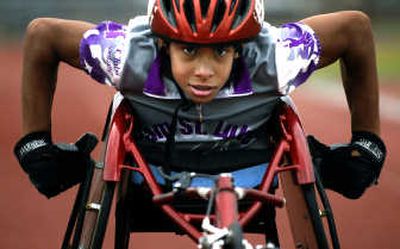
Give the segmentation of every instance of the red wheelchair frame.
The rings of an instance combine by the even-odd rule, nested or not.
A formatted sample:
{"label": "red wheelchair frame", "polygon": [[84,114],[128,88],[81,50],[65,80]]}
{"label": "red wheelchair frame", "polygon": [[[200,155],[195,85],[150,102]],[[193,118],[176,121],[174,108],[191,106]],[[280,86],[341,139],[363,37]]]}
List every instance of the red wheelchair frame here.
{"label": "red wheelchair frame", "polygon": [[[130,177],[128,172],[134,171],[142,175],[151,193],[153,202],[187,235],[202,248],[206,249],[217,248],[248,249],[253,247],[244,239],[243,228],[267,205],[287,208],[295,248],[308,248],[313,249],[320,248],[339,248],[330,208],[326,198],[320,188],[318,189],[323,198],[317,202],[314,188],[316,181],[311,158],[304,133],[298,116],[289,103],[282,102],[278,116],[279,131],[280,135],[276,141],[276,148],[260,185],[255,189],[249,189],[239,188],[234,185],[230,174],[222,174],[218,176],[214,188],[199,188],[191,187],[179,190],[175,189],[169,192],[164,192],[136,145],[132,137],[135,122],[128,102],[123,100],[114,113],[109,126],[104,155],[104,165],[98,163],[88,174],[88,178],[80,187],[64,240],[62,248],[101,248],[114,192],[115,184],[119,185],[118,197],[116,211],[116,229],[115,248],[129,248],[129,225],[126,219],[129,208],[126,200],[129,190]],[[188,198],[201,198],[210,199],[215,206],[213,215],[209,214],[186,213],[176,209],[172,204],[177,196]],[[280,185],[285,198],[269,192],[277,175],[280,180]],[[324,223],[321,218],[321,214],[328,214],[328,221],[330,237],[326,236]],[[254,202],[243,210],[238,210],[238,202],[245,199]],[[322,202],[324,211],[319,210]],[[132,158],[127,163],[127,157]],[[202,221],[202,226],[196,225]]]}

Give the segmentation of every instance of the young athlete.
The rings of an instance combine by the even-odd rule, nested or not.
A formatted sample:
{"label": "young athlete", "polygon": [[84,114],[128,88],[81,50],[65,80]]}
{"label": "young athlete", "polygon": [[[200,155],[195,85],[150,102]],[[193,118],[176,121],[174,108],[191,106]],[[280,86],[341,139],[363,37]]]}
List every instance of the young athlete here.
{"label": "young athlete", "polygon": [[38,190],[50,198],[83,180],[89,156],[73,144],[54,144],[51,137],[51,111],[58,65],[62,61],[85,71],[98,81],[115,87],[131,104],[138,122],[134,137],[149,164],[165,165],[175,170],[192,170],[209,173],[235,170],[267,162],[270,145],[266,138],[266,125],[279,98],[289,93],[304,82],[313,71],[340,60],[345,91],[351,115],[352,138],[349,143],[338,146],[325,146],[310,136],[311,149],[321,163],[319,170],[325,187],[336,191],[349,198],[359,198],[369,186],[378,179],[386,154],[385,146],[379,135],[378,83],[373,38],[370,21],[366,14],[356,11],[345,11],[314,16],[276,28],[264,21],[263,1],[200,0],[157,0],[151,1],[148,15],[135,17],[126,25],[108,21],[96,25],[80,21],[49,18],[39,18],[32,21],[27,28],[24,49],[22,88],[23,120],[23,138],[16,144],[15,153],[22,167]]}

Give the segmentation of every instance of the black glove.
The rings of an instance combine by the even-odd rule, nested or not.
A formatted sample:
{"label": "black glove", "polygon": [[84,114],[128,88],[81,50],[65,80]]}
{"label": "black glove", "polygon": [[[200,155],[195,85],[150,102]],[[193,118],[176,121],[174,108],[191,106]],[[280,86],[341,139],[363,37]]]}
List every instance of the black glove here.
{"label": "black glove", "polygon": [[92,162],[90,155],[91,148],[89,152],[85,146],[85,142],[80,139],[76,144],[53,144],[50,133],[48,132],[34,132],[23,137],[15,146],[14,152],[18,160],[24,171],[28,174],[31,181],[39,192],[50,198],[70,188],[76,184],[82,182],[86,174],[87,168]]}
{"label": "black glove", "polygon": [[350,199],[356,199],[360,198],[367,188],[373,184],[376,184],[383,166],[386,156],[386,149],[382,140],[374,134],[369,132],[353,132],[352,141],[348,144],[343,144],[328,146],[321,143],[311,135],[307,137],[310,149],[316,169],[320,176],[324,187],[335,191]]}

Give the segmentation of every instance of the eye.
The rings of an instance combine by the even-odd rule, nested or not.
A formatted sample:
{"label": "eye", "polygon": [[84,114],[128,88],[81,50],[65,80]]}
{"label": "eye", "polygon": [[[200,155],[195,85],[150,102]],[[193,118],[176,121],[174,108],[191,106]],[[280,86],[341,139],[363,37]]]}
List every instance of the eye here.
{"label": "eye", "polygon": [[193,46],[187,46],[183,48],[183,52],[187,55],[191,56],[195,55],[198,50],[198,48]]}
{"label": "eye", "polygon": [[228,47],[216,47],[214,50],[217,56],[218,55],[220,57],[222,57],[226,55],[228,51]]}

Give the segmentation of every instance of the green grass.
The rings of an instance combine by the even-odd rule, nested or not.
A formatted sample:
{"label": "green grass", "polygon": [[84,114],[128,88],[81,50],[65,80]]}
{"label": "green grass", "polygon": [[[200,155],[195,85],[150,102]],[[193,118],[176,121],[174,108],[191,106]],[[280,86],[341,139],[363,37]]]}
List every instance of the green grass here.
{"label": "green grass", "polygon": [[399,19],[385,19],[387,20],[381,18],[376,19],[373,23],[373,26],[376,44],[377,58],[378,70],[379,76],[382,81],[396,82],[400,82],[400,32],[398,32],[399,26]]}
{"label": "green grass", "polygon": [[388,41],[380,42],[377,45],[377,60],[379,77],[385,81],[387,80],[389,81],[400,82],[400,39],[399,39],[392,42]]}

